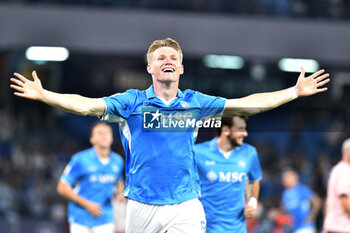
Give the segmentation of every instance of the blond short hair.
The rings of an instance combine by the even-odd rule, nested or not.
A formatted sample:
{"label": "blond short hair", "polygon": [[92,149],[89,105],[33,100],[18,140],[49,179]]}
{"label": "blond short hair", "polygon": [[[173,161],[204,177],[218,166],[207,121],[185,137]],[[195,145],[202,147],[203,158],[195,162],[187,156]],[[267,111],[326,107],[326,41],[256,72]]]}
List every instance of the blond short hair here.
{"label": "blond short hair", "polygon": [[181,48],[177,41],[174,40],[170,38],[165,38],[167,39],[159,40],[155,40],[150,46],[147,53],[147,63],[150,64],[152,60],[152,58],[154,51],[161,47],[170,47],[174,49],[179,53],[180,57],[180,61],[182,64],[183,54]]}

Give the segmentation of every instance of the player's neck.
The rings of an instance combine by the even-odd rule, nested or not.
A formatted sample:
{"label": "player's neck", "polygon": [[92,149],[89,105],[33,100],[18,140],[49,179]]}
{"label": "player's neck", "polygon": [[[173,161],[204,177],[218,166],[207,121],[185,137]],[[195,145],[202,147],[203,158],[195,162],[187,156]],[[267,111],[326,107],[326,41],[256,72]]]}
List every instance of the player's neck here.
{"label": "player's neck", "polygon": [[348,160],[345,158],[344,158],[341,160],[350,166],[350,160]]}
{"label": "player's neck", "polygon": [[155,95],[164,99],[167,100],[175,98],[177,95],[178,88],[179,82],[163,82],[155,81],[153,84]]}
{"label": "player's neck", "polygon": [[232,151],[236,148],[235,147],[227,138],[223,137],[219,137],[217,140],[217,143],[218,147],[220,150],[225,152]]}
{"label": "player's neck", "polygon": [[101,148],[95,147],[95,150],[97,154],[100,158],[108,158],[110,154],[110,149],[108,148]]}

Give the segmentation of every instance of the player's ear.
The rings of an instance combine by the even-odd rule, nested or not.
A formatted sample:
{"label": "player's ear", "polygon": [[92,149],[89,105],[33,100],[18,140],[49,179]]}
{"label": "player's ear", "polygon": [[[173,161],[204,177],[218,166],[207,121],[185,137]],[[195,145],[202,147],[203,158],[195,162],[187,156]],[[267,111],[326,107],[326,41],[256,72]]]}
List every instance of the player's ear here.
{"label": "player's ear", "polygon": [[223,125],[225,126],[222,126],[221,130],[221,134],[225,136],[231,135],[230,134],[230,129],[227,125]]}
{"label": "player's ear", "polygon": [[180,75],[184,74],[184,66],[182,65],[181,64]]}
{"label": "player's ear", "polygon": [[152,75],[153,73],[153,68],[151,64],[148,64],[147,67],[147,72]]}

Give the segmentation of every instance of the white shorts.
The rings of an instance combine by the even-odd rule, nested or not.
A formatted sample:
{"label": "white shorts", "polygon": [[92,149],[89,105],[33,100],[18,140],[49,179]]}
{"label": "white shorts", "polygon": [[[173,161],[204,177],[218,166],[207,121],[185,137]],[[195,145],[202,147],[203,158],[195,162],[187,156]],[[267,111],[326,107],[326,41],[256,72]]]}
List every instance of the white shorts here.
{"label": "white shorts", "polygon": [[310,226],[311,227],[305,227],[297,230],[293,233],[316,233],[316,229],[314,227]]}
{"label": "white shorts", "polygon": [[205,233],[206,229],[206,221],[203,207],[200,201],[196,198],[182,203],[171,205],[151,205],[142,203],[129,199],[128,202],[126,212],[126,233],[198,233]]}
{"label": "white shorts", "polygon": [[69,223],[70,233],[114,233],[114,229],[115,229],[114,223],[109,223],[93,227],[88,227],[80,224],[74,223]]}

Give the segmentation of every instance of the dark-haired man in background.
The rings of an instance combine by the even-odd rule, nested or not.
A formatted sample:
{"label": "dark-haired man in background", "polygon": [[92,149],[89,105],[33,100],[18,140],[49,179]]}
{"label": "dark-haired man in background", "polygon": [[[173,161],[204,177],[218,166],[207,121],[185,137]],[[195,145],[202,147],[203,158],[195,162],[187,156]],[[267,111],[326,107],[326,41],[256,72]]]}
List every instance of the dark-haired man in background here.
{"label": "dark-haired man in background", "polygon": [[[214,233],[230,232],[243,233],[247,231],[246,223],[245,219],[254,217],[257,206],[257,202],[260,186],[260,180],[262,176],[260,165],[256,149],[252,146],[244,142],[244,138],[248,136],[246,128],[246,117],[235,116],[230,118],[223,118],[221,126],[218,130],[218,136],[210,141],[195,145],[195,153],[201,184],[201,201],[204,207],[207,221],[207,232]],[[251,187],[248,194],[249,198],[247,205],[245,203],[246,198],[245,193],[247,181]]]}

